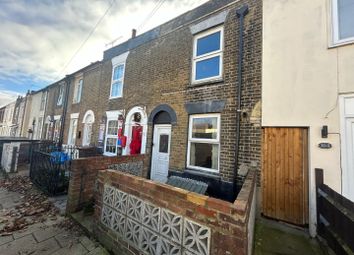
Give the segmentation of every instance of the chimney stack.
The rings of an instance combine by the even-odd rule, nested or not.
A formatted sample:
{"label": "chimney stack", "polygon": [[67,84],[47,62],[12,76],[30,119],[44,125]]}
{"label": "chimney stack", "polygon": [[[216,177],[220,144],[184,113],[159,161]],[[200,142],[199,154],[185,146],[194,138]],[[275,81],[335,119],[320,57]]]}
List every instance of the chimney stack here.
{"label": "chimney stack", "polygon": [[136,29],[132,29],[132,38],[135,38],[136,36],[137,30]]}

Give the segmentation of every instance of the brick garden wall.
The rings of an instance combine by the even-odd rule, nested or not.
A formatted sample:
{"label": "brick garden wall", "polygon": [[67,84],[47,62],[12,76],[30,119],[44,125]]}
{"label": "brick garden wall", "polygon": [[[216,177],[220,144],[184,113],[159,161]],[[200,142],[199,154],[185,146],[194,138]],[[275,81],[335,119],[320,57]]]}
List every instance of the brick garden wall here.
{"label": "brick garden wall", "polygon": [[[94,190],[96,186],[96,182],[97,176],[99,171],[109,168],[109,166],[114,165],[134,163],[139,162],[143,162],[147,158],[143,155],[136,155],[134,156],[106,157],[104,156],[84,158],[77,159],[72,161],[70,176],[70,180],[68,193],[67,208],[66,207],[67,213],[72,213],[82,209],[82,206],[86,204],[91,202],[94,197]],[[148,175],[145,168],[142,175],[144,176]]]}
{"label": "brick garden wall", "polygon": [[[254,171],[249,172],[241,191],[234,203],[227,202],[163,184],[157,183],[150,180],[111,170],[99,171],[98,178],[98,188],[96,194],[95,217],[94,232],[96,237],[110,250],[115,254],[139,254],[143,251],[152,254],[160,254],[161,250],[166,251],[174,248],[176,253],[182,247],[182,251],[192,254],[252,254],[252,247],[255,210],[255,191],[256,175]],[[174,234],[169,234],[168,222],[173,222]],[[191,232],[197,233],[198,238],[193,238]],[[202,246],[197,246],[195,242],[200,242]]]}

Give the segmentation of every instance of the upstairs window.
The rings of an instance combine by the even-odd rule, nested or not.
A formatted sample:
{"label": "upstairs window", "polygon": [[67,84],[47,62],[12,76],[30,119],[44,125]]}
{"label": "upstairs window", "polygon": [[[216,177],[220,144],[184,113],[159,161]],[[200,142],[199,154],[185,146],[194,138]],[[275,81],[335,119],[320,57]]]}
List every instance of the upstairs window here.
{"label": "upstairs window", "polygon": [[57,106],[61,106],[63,102],[64,90],[64,89],[63,85],[60,85],[59,88],[59,90],[57,102]]}
{"label": "upstairs window", "polygon": [[120,64],[118,65],[113,67],[112,82],[111,87],[111,91],[110,98],[115,98],[122,97],[123,91],[123,84],[124,74],[125,64]]}
{"label": "upstairs window", "polygon": [[79,79],[79,80],[75,85],[74,92],[73,103],[79,103],[81,100],[81,96],[83,83],[83,79]]}
{"label": "upstairs window", "polygon": [[218,27],[199,34],[194,37],[193,58],[192,83],[197,83],[211,80],[220,79],[222,76],[223,50],[223,27]]}
{"label": "upstairs window", "polygon": [[204,170],[214,172],[219,172],[219,163],[220,141],[220,114],[203,114],[201,115],[191,115],[190,118],[189,128],[188,145],[188,153],[187,164],[188,168],[200,170]]}
{"label": "upstairs window", "polygon": [[334,44],[338,44],[350,42],[354,42],[354,0],[332,0],[332,6],[333,28],[333,40]]}

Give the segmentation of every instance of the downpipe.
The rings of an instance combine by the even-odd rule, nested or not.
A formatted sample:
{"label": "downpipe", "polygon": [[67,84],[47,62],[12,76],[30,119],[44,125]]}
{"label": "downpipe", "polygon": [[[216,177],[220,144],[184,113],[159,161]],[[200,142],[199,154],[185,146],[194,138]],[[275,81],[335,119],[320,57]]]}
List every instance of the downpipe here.
{"label": "downpipe", "polygon": [[237,176],[239,160],[239,154],[240,132],[240,128],[241,112],[242,112],[241,108],[241,104],[242,82],[243,57],[244,53],[244,17],[248,14],[249,10],[247,5],[245,5],[240,8],[236,10],[236,15],[239,20],[239,40],[238,42],[239,46],[238,63],[237,70],[237,84],[236,82],[237,90],[237,96],[236,101],[237,99],[236,120],[236,135],[235,158],[235,163],[233,177],[233,187],[234,197],[236,197],[237,187]]}

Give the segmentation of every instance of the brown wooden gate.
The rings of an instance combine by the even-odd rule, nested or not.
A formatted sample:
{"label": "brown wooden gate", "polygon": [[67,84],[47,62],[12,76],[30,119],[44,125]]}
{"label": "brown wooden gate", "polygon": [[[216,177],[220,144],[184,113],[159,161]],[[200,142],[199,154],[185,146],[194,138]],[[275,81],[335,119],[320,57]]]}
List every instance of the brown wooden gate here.
{"label": "brown wooden gate", "polygon": [[262,212],[264,216],[284,221],[298,225],[306,225],[308,222],[308,145],[307,128],[263,128],[262,182]]}

